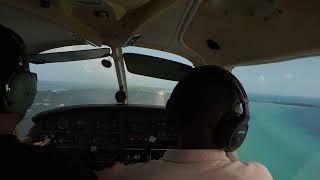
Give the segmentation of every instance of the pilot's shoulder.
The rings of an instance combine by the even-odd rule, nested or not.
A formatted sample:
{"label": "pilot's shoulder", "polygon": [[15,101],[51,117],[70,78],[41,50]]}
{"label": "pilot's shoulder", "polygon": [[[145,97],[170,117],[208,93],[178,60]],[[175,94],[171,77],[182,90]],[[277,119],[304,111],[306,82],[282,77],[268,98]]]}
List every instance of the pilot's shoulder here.
{"label": "pilot's shoulder", "polygon": [[251,173],[258,177],[259,179],[260,180],[273,180],[272,176],[268,169],[263,165],[257,162],[242,162],[243,166],[249,169],[247,170],[253,172]]}
{"label": "pilot's shoulder", "polygon": [[139,174],[144,174],[152,172],[157,169],[161,163],[161,161],[157,160],[152,160],[145,163],[139,163],[127,165],[120,168],[112,179],[115,180],[131,179],[135,179]]}

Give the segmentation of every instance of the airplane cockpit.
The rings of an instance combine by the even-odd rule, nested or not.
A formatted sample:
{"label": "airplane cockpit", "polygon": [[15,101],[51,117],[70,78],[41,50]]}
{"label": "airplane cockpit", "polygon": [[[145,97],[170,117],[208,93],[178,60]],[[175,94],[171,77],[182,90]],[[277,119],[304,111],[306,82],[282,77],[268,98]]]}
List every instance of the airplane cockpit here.
{"label": "airplane cockpit", "polygon": [[[24,139],[35,142],[50,140],[50,145],[64,154],[80,159],[92,169],[99,170],[112,165],[117,161],[127,164],[142,162],[161,158],[167,149],[175,149],[177,145],[177,136],[174,124],[166,119],[165,103],[169,96],[174,84],[193,68],[190,62],[184,60],[186,64],[156,57],[129,52],[121,54],[124,61],[118,69],[125,69],[128,76],[139,76],[132,79],[137,87],[140,83],[135,82],[141,80],[141,76],[146,76],[151,79],[143,80],[147,83],[160,84],[164,82],[171,84],[166,87],[146,87],[140,90],[130,86],[130,79],[127,86],[126,81],[117,88],[111,90],[107,88],[85,82],[83,86],[74,88],[64,85],[65,90],[48,90],[45,95],[39,92],[38,100],[30,110],[38,112],[37,107],[48,105],[45,109],[31,117],[34,124]],[[87,45],[85,50],[59,52],[59,48],[29,57],[36,61],[55,59],[61,60],[70,58],[76,60],[86,58],[89,65],[93,60],[95,73],[111,76],[116,74],[116,64],[109,54],[110,48],[93,48]],[[96,98],[102,98],[106,92],[110,96],[99,102],[92,99]],[[65,75],[73,75],[74,71],[68,70],[69,72],[61,71]],[[75,69],[80,68],[71,62],[66,62]],[[74,49],[80,46],[64,47],[64,49]],[[39,88],[42,88],[44,82],[39,81]],[[35,65],[35,69],[42,69],[41,65]],[[143,98],[147,98],[152,102],[143,101]],[[80,67],[84,74],[89,73]],[[161,82],[152,82],[151,78]],[[148,93],[156,97],[147,97]],[[81,56],[91,55],[90,58]],[[61,86],[58,81],[56,87]],[[114,102],[109,104],[100,102]],[[93,84],[96,79],[90,80]],[[49,65],[46,70],[53,67]],[[160,53],[154,50],[146,50]],[[60,62],[59,67],[64,64]],[[115,76],[113,81],[117,80]],[[106,85],[110,85],[107,81]]]}
{"label": "airplane cockpit", "polygon": [[[249,132],[249,144],[237,152],[226,153],[231,160],[249,159],[273,152],[281,153],[276,158],[289,157],[280,162],[274,163],[264,157],[262,161],[271,166],[271,173],[277,178],[300,180],[310,176],[297,177],[294,173],[302,168],[290,166],[295,159],[303,164],[313,158],[300,159],[298,154],[311,154],[300,145],[296,153],[285,153],[297,147],[287,142],[290,137],[298,137],[293,133],[296,129],[279,120],[277,126],[268,123],[267,114],[276,119],[285,117],[282,113],[289,110],[287,106],[320,109],[320,101],[317,95],[312,95],[313,99],[300,99],[292,96],[299,96],[306,90],[301,90],[300,94],[286,94],[286,87],[291,93],[292,87],[282,82],[273,83],[265,74],[268,72],[273,79],[294,80],[296,76],[287,69],[291,65],[283,64],[279,78],[275,77],[273,63],[286,63],[289,59],[304,58],[318,56],[320,52],[319,22],[320,14],[318,1],[313,0],[308,3],[294,0],[246,0],[237,2],[229,0],[143,0],[136,1],[126,0],[32,0],[28,1],[10,0],[0,0],[0,24],[8,27],[20,34],[27,46],[27,58],[30,63],[30,69],[38,74],[38,91],[34,102],[21,123],[17,125],[15,133],[23,142],[32,144],[49,140],[48,146],[66,155],[80,160],[92,170],[101,170],[118,162],[128,165],[162,158],[166,150],[176,148],[178,141],[176,125],[167,120],[166,104],[175,85],[193,68],[204,65],[215,65],[223,67],[237,76],[248,92],[250,103],[253,107],[252,123],[259,122],[255,129]],[[310,119],[313,135],[299,136],[300,140],[311,137],[312,148],[319,152],[320,144],[316,142],[320,126]],[[294,109],[288,119],[294,119],[301,128],[308,126],[294,118],[302,116],[302,110]],[[312,74],[312,78],[303,80],[310,82],[306,87],[318,87],[317,75]],[[265,72],[256,66],[270,65],[271,70]],[[287,128],[289,129],[287,135],[275,136]],[[277,90],[267,89],[272,85],[282,87]],[[295,66],[299,70],[306,66],[302,63]],[[277,105],[282,111],[273,112],[276,108],[270,105]],[[313,119],[309,110],[306,117]],[[287,151],[279,152],[284,145]],[[277,96],[280,91],[285,98]],[[307,65],[310,69],[317,66]],[[301,74],[308,74],[307,69]],[[249,73],[251,66],[253,74]],[[274,139],[274,144],[268,139]],[[263,91],[263,95],[256,94]]]}

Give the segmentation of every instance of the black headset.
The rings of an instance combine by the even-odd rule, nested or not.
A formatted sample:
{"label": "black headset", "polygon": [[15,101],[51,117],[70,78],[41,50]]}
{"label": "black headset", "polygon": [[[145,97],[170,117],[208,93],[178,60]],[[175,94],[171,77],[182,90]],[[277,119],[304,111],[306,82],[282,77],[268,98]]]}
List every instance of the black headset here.
{"label": "black headset", "polygon": [[226,70],[220,68],[222,73],[226,78],[229,82],[235,95],[236,95],[238,100],[233,107],[232,111],[226,113],[219,122],[218,127],[214,130],[216,139],[216,144],[219,148],[223,149],[228,152],[234,151],[240,147],[243,143],[246,137],[248,131],[249,125],[248,123],[250,118],[248,99],[247,95],[243,87],[240,82],[233,74]]}
{"label": "black headset", "polygon": [[[3,82],[0,83],[1,87],[2,92],[1,93],[0,108],[0,112],[11,113],[21,113],[26,112],[28,108],[32,105],[37,91],[37,74],[30,72],[29,68],[28,63],[24,54],[20,53],[17,57],[18,59],[3,60],[6,62],[9,61],[13,61],[17,62],[15,70],[9,78]],[[0,25],[0,33],[4,33],[9,37],[12,42],[18,46],[24,47],[24,43],[21,37],[11,30],[7,28]]]}
{"label": "black headset", "polygon": [[[222,149],[227,152],[232,152],[239,148],[243,143],[246,137],[248,130],[249,125],[248,124],[250,116],[249,112],[248,99],[247,95],[243,87],[240,82],[233,74],[226,70],[220,67],[216,66],[211,66],[219,73],[218,75],[223,77],[225,82],[231,89],[236,99],[237,99],[232,110],[224,114],[216,127],[217,128],[212,129],[213,134],[215,142],[214,143],[218,149]],[[173,105],[172,98],[170,98],[167,103],[167,108],[170,112]]]}

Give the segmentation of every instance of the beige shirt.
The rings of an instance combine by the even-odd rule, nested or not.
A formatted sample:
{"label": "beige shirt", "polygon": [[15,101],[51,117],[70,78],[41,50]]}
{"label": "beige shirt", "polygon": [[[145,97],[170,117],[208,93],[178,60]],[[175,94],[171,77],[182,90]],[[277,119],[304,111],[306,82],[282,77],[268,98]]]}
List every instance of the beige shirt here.
{"label": "beige shirt", "polygon": [[114,180],[272,180],[272,177],[268,170],[262,165],[258,163],[243,163],[239,161],[230,161],[227,157],[224,151],[216,150],[168,150],[162,159],[158,160],[153,160],[146,163],[142,163],[126,166],[120,169],[113,179]]}

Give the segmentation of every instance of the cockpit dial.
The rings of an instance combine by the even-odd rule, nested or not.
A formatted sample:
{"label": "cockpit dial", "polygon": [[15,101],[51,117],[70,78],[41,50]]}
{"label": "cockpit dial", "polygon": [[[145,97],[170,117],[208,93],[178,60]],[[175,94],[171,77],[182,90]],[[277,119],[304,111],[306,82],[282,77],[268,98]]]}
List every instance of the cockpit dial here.
{"label": "cockpit dial", "polygon": [[58,129],[62,130],[66,130],[69,126],[69,122],[68,119],[67,119],[63,117],[61,117],[57,122],[56,124]]}

